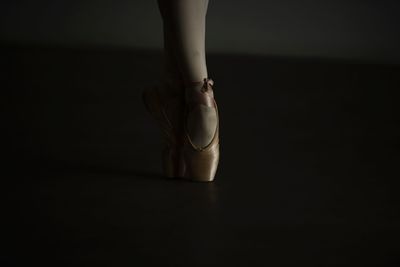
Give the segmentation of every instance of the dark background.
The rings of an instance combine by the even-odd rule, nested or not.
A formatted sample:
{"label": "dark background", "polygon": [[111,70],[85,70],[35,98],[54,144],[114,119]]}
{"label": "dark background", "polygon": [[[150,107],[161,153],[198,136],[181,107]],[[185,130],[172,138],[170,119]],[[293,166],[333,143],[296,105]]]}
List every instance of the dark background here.
{"label": "dark background", "polygon": [[[399,16],[400,8],[399,1],[393,0],[376,1],[372,0],[328,0],[324,1],[312,0],[297,1],[293,0],[271,0],[265,1],[249,0],[245,2],[236,0],[226,1],[209,1],[209,8],[207,16],[207,50],[211,52],[226,53],[230,52],[263,55],[276,55],[309,56],[393,61],[398,62],[400,58]],[[79,45],[102,45],[133,48],[162,49],[162,35],[161,18],[155,1],[144,1],[122,0],[117,2],[108,0],[59,1],[19,1],[3,0],[0,5],[1,39],[12,42],[28,42],[44,44]]]}
{"label": "dark background", "polygon": [[2,158],[2,214],[0,266],[26,266],[35,263],[54,266],[200,266],[207,265],[224,266],[342,265],[353,266],[400,266],[400,221],[398,192],[400,133],[398,100],[400,87],[399,18],[399,1],[211,1],[207,17],[207,60],[210,77],[215,81],[215,94],[220,113],[221,159],[215,182],[204,184],[164,178],[161,174],[161,132],[146,111],[141,101],[141,91],[159,78],[162,64],[162,24],[155,1],[1,1],[0,6],[0,59]]}

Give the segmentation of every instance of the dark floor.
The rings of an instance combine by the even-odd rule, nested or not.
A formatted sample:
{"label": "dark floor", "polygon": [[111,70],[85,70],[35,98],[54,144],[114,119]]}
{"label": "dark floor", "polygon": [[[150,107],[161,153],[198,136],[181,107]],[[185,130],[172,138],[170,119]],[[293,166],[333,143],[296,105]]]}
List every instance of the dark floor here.
{"label": "dark floor", "polygon": [[161,175],[160,157],[161,133],[146,112],[140,98],[141,88],[154,82],[161,68],[161,56],[159,52],[112,49],[3,46],[1,51],[2,117],[4,172],[2,179],[4,200],[2,211],[3,248],[0,254],[0,266],[29,266],[36,263],[58,266],[199,266],[203,265],[232,266],[271,266],[294,265],[323,266],[345,264],[351,266],[400,266],[400,219],[399,176],[400,128],[399,113],[400,66],[333,60],[208,54],[208,65],[220,111],[221,159],[215,183],[203,184],[164,179]]}

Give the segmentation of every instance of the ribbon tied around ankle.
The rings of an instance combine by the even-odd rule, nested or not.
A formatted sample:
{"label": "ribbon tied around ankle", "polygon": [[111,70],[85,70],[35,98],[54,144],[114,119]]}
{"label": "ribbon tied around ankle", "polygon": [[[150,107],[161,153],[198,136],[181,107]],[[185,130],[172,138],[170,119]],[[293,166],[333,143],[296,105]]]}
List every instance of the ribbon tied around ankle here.
{"label": "ribbon tied around ankle", "polygon": [[203,84],[202,91],[205,92],[209,91],[209,88],[212,87],[213,87],[214,83],[214,81],[212,79],[208,78],[204,78],[203,80]]}

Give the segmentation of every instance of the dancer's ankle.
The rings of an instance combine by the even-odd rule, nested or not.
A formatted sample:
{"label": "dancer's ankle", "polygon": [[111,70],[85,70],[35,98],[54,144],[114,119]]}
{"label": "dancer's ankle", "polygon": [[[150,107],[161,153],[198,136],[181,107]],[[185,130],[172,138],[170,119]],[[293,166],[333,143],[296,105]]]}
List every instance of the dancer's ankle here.
{"label": "dancer's ankle", "polygon": [[189,105],[194,102],[201,103],[205,105],[210,107],[214,107],[213,98],[214,98],[214,94],[212,86],[213,86],[213,83],[212,79],[208,78],[203,78],[203,80],[202,81],[198,81],[186,82],[185,91],[185,98],[186,100]]}

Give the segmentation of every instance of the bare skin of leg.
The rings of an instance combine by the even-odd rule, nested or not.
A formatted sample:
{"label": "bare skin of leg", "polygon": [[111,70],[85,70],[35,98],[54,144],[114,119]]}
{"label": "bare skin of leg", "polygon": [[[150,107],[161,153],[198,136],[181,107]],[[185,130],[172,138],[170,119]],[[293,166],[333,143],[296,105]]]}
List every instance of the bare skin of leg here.
{"label": "bare skin of leg", "polygon": [[[166,67],[176,68],[185,86],[185,96],[188,101],[195,90],[199,91],[203,85],[200,82],[197,86],[190,85],[191,82],[200,81],[208,77],[206,62],[205,45],[206,16],[208,5],[208,0],[157,0],[162,14],[164,26],[164,39],[166,52],[171,57]],[[187,128],[192,141],[197,147],[203,147],[209,144],[213,137],[217,124],[217,116],[215,108],[202,105],[198,105],[188,115]]]}

